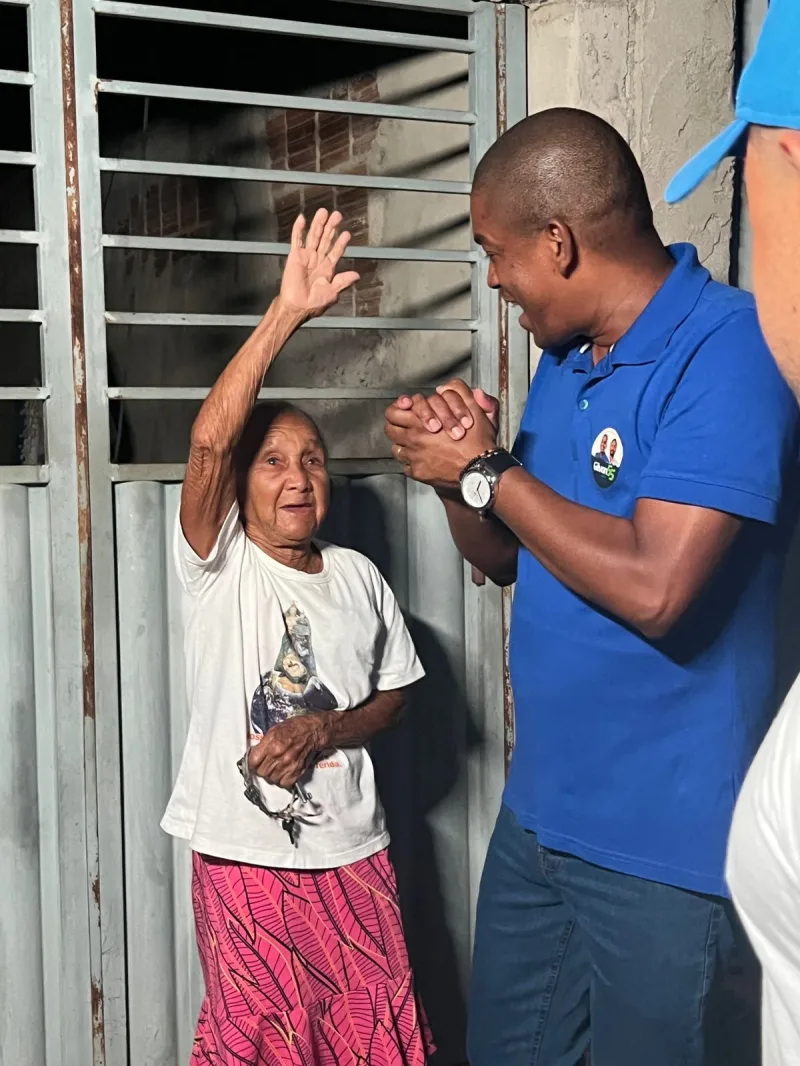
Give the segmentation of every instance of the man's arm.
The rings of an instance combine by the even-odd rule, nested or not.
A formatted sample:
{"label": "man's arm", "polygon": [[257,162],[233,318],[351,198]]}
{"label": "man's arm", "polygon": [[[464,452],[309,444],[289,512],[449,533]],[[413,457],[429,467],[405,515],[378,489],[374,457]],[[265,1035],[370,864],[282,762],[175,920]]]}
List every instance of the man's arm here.
{"label": "man's arm", "polygon": [[274,360],[294,332],[307,320],[323,313],[337,300],[340,293],[357,279],[358,275],[351,272],[334,276],[334,271],[347,246],[349,234],[335,235],[342,216],[318,211],[304,241],[305,222],[302,216],[296,221],[280,293],[254,332],[220,376],[203,405],[192,428],[189,456],[182,493],[180,515],[183,533],[193,550],[204,560],[210,554],[235,497],[236,483],[233,459],[234,451],[254,406],[265,375]]}
{"label": "man's arm", "polygon": [[298,716],[273,727],[252,750],[249,758],[251,770],[272,784],[291,790],[318,754],[332,748],[359,747],[365,745],[381,732],[398,724],[403,716],[405,705],[404,691],[399,690],[375,691],[366,702],[352,710],[321,712]]}
{"label": "man's arm", "polygon": [[743,523],[738,517],[711,509],[650,499],[639,499],[632,520],[609,515],[568,501],[520,468],[509,470],[499,481],[495,514],[518,536],[522,544],[562,583],[653,639],[663,637],[698,596],[732,544]]}
{"label": "man's arm", "polygon": [[453,540],[458,550],[464,558],[497,585],[506,586],[514,583],[517,575],[519,540],[509,527],[491,515],[484,517],[465,504],[459,489],[448,487],[438,487],[437,492],[444,505],[447,518]]}
{"label": "man's arm", "polygon": [[[640,499],[632,519],[618,518],[569,501],[520,468],[507,471],[499,482],[494,514],[529,552],[566,586],[629,624],[653,640],[666,634],[700,592],[728,550],[742,524],[741,518],[713,509],[651,499]],[[430,423],[431,407],[415,398],[413,410],[389,409],[386,431],[395,445],[395,453],[413,478],[433,484],[456,486],[460,472],[471,459],[494,446],[495,430],[466,384],[457,380],[442,392],[460,422],[465,408],[472,426],[453,437],[450,424],[439,416],[445,431],[434,433],[424,427]]]}

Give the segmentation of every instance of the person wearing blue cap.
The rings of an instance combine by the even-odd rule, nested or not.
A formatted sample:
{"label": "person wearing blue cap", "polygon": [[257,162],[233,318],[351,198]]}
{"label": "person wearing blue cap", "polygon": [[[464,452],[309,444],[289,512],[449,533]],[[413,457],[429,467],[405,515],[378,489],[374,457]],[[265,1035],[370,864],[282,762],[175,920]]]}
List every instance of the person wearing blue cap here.
{"label": "person wearing blue cap", "polygon": [[[737,92],[735,122],[685,166],[672,181],[665,196],[671,203],[687,195],[726,155],[746,152],[745,176],[753,235],[753,278],[758,314],[764,334],[780,369],[796,394],[800,398],[800,0],[772,0],[752,59],[743,72]],[[727,876],[732,896],[763,967],[762,1032],[764,1066],[796,1066],[800,1061],[800,680],[796,681],[747,775],[734,817],[728,852]]]}
{"label": "person wearing blue cap", "polygon": [[498,585],[515,583],[508,660],[515,704],[515,747],[507,785],[484,867],[477,911],[468,1043],[470,1066],[575,1066],[590,1045],[592,1066],[738,1066],[758,1060],[757,1026],[742,1031],[724,990],[737,932],[724,880],[725,852],[736,793],[772,718],[776,641],[775,608],[787,538],[785,498],[798,473],[798,409],[763,340],[751,295],[713,281],[691,245],[665,246],[657,233],[642,171],[625,140],[602,118],[563,107],[530,116],[505,134],[482,159],[474,179],[470,205],[474,237],[485,253],[487,283],[522,310],[520,320],[542,351],[512,453],[497,446],[497,402],[459,380],[442,386],[434,396],[400,397],[386,412],[387,434],[408,476],[437,487],[454,541],[467,560]]}

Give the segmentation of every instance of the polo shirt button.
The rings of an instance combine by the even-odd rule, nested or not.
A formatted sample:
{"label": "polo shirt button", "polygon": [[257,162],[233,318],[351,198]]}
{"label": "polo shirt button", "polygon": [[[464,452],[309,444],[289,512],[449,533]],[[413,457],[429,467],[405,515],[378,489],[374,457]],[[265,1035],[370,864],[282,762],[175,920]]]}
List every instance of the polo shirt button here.
{"label": "polo shirt button", "polygon": [[589,406],[589,401],[586,399],[581,399],[578,405],[580,410],[583,411],[587,410]]}

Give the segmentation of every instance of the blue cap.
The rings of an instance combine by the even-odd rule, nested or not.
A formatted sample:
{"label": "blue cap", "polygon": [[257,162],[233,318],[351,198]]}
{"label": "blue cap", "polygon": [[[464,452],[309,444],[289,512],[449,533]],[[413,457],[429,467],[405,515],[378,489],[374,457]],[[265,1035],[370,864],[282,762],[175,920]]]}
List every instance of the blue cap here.
{"label": "blue cap", "polygon": [[746,134],[750,124],[777,128],[800,129],[800,0],[771,0],[754,54],[742,73],[736,99],[735,120],[726,130],[707,145],[676,174],[666,190],[665,199],[669,204],[687,197],[726,156],[738,154],[746,142]]}

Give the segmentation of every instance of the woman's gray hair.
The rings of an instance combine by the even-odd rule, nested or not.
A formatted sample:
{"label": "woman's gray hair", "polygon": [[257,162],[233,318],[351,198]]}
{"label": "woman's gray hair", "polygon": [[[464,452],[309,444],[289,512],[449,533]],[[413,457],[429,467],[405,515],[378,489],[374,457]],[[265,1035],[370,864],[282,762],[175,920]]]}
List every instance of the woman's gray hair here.
{"label": "woman's gray hair", "polygon": [[267,401],[259,403],[255,406],[236,446],[234,454],[234,465],[240,477],[245,476],[261,447],[270,429],[278,418],[288,415],[304,421],[319,439],[327,460],[327,449],[321,430],[312,417],[294,404],[284,401]]}

